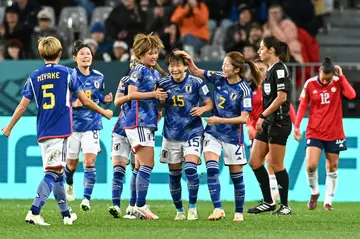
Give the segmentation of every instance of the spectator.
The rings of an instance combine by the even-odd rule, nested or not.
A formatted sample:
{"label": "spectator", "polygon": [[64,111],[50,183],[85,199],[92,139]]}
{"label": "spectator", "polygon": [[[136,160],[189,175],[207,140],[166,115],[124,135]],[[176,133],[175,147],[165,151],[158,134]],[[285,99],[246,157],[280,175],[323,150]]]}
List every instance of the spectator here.
{"label": "spectator", "polygon": [[135,0],[122,0],[120,5],[119,5],[113,9],[105,23],[105,30],[107,37],[113,40],[121,40],[126,42],[130,46],[132,46],[133,41],[136,34],[140,32],[144,32],[146,24],[146,13],[141,10],[136,4]]}
{"label": "spectator", "polygon": [[63,57],[66,57],[66,45],[57,30],[57,29],[51,27],[51,22],[55,20],[56,19],[52,19],[52,17],[50,13],[46,10],[41,10],[37,15],[38,22],[38,26],[34,28],[34,32],[32,33],[31,40],[31,46],[33,55],[35,58],[39,58],[38,45],[38,41],[39,37],[53,36],[59,39],[62,44],[63,48]]}
{"label": "spectator", "polygon": [[257,57],[257,52],[258,48],[254,45],[250,44],[246,44],[243,49],[243,53],[244,57],[248,60],[250,60],[254,61]]}
{"label": "spectator", "polygon": [[209,17],[210,19],[215,21],[218,24],[220,24],[222,20],[227,19],[232,6],[232,0],[220,0],[222,1],[216,0],[204,0],[204,2],[207,6],[209,10],[210,14]]}
{"label": "spectator", "polygon": [[95,40],[91,38],[88,38],[84,40],[84,44],[88,44],[90,47],[91,51],[93,55],[93,60],[103,61],[110,62],[111,60],[111,55],[108,53],[99,54],[98,49],[98,44]]}
{"label": "spectator", "polygon": [[5,54],[6,46],[4,44],[0,44],[0,61],[6,60],[5,59]]}
{"label": "spectator", "polygon": [[298,40],[298,31],[296,25],[289,19],[284,16],[283,8],[278,4],[274,4],[269,7],[268,14],[269,15],[268,22],[264,25],[265,31],[265,35],[271,35],[276,37],[282,41],[287,43],[290,49],[291,55],[295,61],[299,63],[303,63],[304,61],[303,59],[301,45]]}
{"label": "spectator", "polygon": [[252,20],[252,16],[251,9],[246,5],[240,5],[239,12],[239,22],[229,27],[226,32],[226,36],[224,42],[224,49],[226,52],[237,51],[242,51],[242,49],[246,43],[248,38],[248,36],[249,26]]}
{"label": "spectator", "polygon": [[263,29],[261,25],[257,23],[252,23],[250,27],[249,34],[248,42],[253,45],[255,45],[257,49],[259,49],[261,41],[263,38],[264,33]]}
{"label": "spectator", "polygon": [[14,39],[9,41],[6,48],[5,59],[10,60],[18,60],[23,59],[23,53],[21,47],[22,49],[22,43],[16,39]]}
{"label": "spectator", "polygon": [[199,54],[202,47],[209,41],[210,37],[210,32],[207,23],[209,19],[209,12],[206,4],[199,0],[188,0],[179,5],[178,5],[171,17],[171,21],[176,24],[179,28],[183,44],[193,46],[195,53]]}
{"label": "spectator", "polygon": [[113,45],[113,49],[112,60],[116,61],[120,61],[123,62],[128,61],[130,56],[129,57],[128,50],[128,45],[123,41],[115,41]]}
{"label": "spectator", "polygon": [[98,23],[94,23],[90,30],[91,34],[91,38],[97,42],[98,46],[98,47],[97,51],[99,55],[103,55],[105,53],[111,54],[113,50],[112,47],[112,43],[110,40],[106,40],[105,37],[105,28],[102,23],[96,22]]}
{"label": "spectator", "polygon": [[179,30],[175,24],[170,24],[163,29],[163,31],[158,34],[162,41],[164,45],[164,48],[160,50],[160,54],[159,57],[161,59],[165,59],[165,56],[169,54],[174,48],[178,49],[182,49],[183,47],[182,41],[181,41],[180,37]]}
{"label": "spectator", "polygon": [[23,24],[25,26],[31,29],[35,27],[37,24],[37,17],[36,19],[37,14],[40,9],[38,5],[35,2],[27,0],[16,0],[14,4],[12,5],[19,13],[19,22]]}
{"label": "spectator", "polygon": [[159,33],[163,31],[165,27],[169,25],[170,23],[170,17],[174,10],[174,8],[171,2],[171,0],[156,0],[153,6],[150,7],[148,11],[147,22],[147,32],[157,32]]}

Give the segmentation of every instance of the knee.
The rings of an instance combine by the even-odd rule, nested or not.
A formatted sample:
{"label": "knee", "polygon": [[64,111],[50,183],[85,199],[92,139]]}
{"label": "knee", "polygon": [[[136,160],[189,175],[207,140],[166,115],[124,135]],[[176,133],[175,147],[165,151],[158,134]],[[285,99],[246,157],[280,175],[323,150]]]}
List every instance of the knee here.
{"label": "knee", "polygon": [[78,160],[67,160],[67,161],[66,165],[69,170],[71,171],[75,171],[77,168],[78,164]]}
{"label": "knee", "polygon": [[92,157],[94,156],[90,157],[84,157],[84,159],[83,163],[84,167],[94,167],[95,165],[95,161],[96,157]]}
{"label": "knee", "polygon": [[338,168],[338,161],[334,161],[336,162],[329,162],[327,165],[327,171],[330,172],[336,172]]}
{"label": "knee", "polygon": [[273,171],[274,172],[278,172],[284,170],[284,166],[283,162],[269,162],[269,168],[270,166]]}
{"label": "knee", "polygon": [[260,168],[263,164],[260,160],[257,160],[253,158],[250,158],[249,163],[250,166],[253,170],[256,169]]}

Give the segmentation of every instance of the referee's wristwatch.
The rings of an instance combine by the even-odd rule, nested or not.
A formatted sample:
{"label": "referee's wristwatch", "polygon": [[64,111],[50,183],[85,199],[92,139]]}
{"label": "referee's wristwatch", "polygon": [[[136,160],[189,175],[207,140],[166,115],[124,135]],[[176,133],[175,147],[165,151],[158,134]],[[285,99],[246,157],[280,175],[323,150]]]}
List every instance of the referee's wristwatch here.
{"label": "referee's wristwatch", "polygon": [[262,112],[259,116],[259,118],[266,119],[266,118],[263,114]]}

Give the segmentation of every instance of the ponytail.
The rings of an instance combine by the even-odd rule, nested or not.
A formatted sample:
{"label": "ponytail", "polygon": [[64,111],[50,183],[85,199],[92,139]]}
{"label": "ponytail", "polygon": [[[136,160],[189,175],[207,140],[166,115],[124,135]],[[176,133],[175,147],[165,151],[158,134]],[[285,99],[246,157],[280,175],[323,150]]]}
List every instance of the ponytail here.
{"label": "ponytail", "polygon": [[246,59],[245,62],[246,63],[249,65],[251,73],[253,80],[253,81],[256,85],[258,87],[260,86],[262,81],[261,77],[261,73],[259,69],[258,69],[256,65],[253,61]]}
{"label": "ponytail", "polygon": [[270,37],[265,37],[263,40],[264,45],[269,49],[272,48],[275,50],[275,54],[280,60],[284,62],[288,62],[290,59],[290,50],[287,43],[285,42],[280,41],[279,39],[273,36],[268,36]]}
{"label": "ponytail", "polygon": [[165,72],[157,62],[156,64],[153,68],[159,72],[162,76],[167,76],[168,74],[166,71]]}
{"label": "ponytail", "polygon": [[290,59],[290,50],[287,43],[280,41],[279,43],[279,47],[280,49],[279,50],[280,52],[278,56],[280,60],[284,62],[288,62]]}

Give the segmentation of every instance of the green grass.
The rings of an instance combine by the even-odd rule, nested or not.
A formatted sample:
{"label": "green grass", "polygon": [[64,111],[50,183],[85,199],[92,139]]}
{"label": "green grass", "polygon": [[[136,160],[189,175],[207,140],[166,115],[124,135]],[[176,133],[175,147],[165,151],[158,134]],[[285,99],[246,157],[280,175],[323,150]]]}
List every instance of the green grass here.
{"label": "green grass", "polygon": [[[28,200],[0,200],[0,238],[42,238],[53,239],[60,238],[64,239],[69,238],[96,238],[100,239],[113,238],[132,238],[139,239],[162,238],[208,238],[311,238],[341,238],[360,238],[360,203],[334,203],[335,210],[331,212],[325,212],[320,205],[315,211],[308,211],[305,203],[298,203],[292,202],[293,215],[280,217],[268,214],[264,215],[253,215],[245,214],[245,222],[235,224],[232,220],[234,206],[232,202],[225,202],[224,206],[227,216],[225,220],[212,222],[206,220],[212,209],[211,202],[198,202],[198,211],[201,219],[197,221],[174,221],[175,211],[171,201],[149,201],[152,211],[157,213],[161,218],[157,221],[115,219],[110,216],[107,211],[110,201],[92,201],[90,212],[81,212],[79,208],[80,201],[72,202],[71,206],[78,215],[78,219],[74,226],[64,226],[56,204],[54,200],[49,200],[43,209],[42,214],[46,222],[50,223],[52,227],[43,227],[26,224],[24,219],[32,202]],[[248,202],[245,207],[253,206],[256,202]],[[123,213],[128,203],[123,202]]]}

